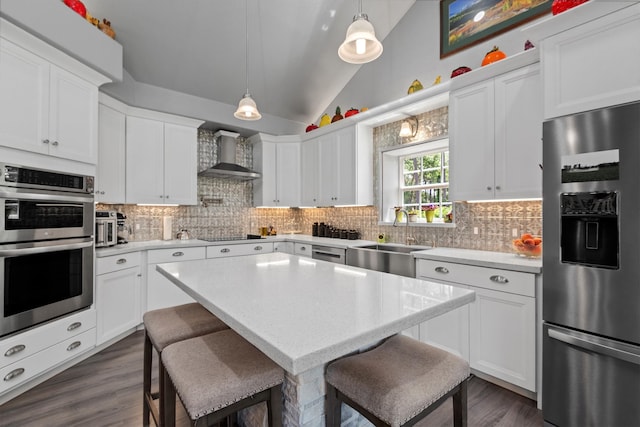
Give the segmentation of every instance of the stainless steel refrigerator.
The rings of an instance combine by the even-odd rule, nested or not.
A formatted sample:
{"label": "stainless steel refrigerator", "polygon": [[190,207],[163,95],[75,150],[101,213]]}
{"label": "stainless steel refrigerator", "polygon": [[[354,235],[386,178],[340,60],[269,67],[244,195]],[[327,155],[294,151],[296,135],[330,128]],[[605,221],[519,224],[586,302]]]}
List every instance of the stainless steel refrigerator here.
{"label": "stainless steel refrigerator", "polygon": [[640,426],[640,102],[548,120],[543,125],[543,363],[542,408],[546,426],[586,426],[609,427]]}

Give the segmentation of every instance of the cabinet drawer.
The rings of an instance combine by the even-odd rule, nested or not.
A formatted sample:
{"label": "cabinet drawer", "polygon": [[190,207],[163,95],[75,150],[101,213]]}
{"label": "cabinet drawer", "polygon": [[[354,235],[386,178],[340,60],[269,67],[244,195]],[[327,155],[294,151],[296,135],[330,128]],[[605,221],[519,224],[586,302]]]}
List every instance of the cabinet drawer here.
{"label": "cabinet drawer", "polygon": [[69,338],[59,343],[0,369],[0,393],[20,385],[40,374],[50,369],[91,349],[95,346],[95,340],[96,338],[95,329],[90,329],[78,335]]}
{"label": "cabinet drawer", "polygon": [[95,310],[91,309],[39,326],[27,331],[0,341],[0,367],[7,366],[36,353],[55,344],[84,332],[90,329],[95,331],[96,321],[96,314]]}
{"label": "cabinet drawer", "polygon": [[109,257],[96,258],[96,275],[98,275],[135,267],[140,265],[141,261],[141,252],[134,252],[120,255],[108,256]]}
{"label": "cabinet drawer", "polygon": [[153,264],[169,262],[183,261],[203,259],[205,258],[205,247],[190,247],[186,248],[156,249],[148,251],[148,263]]}
{"label": "cabinet drawer", "polygon": [[214,258],[235,256],[252,255],[263,253],[269,253],[273,252],[273,243],[258,243],[256,244],[249,244],[227,245],[211,246],[207,247],[207,258]]}
{"label": "cabinet drawer", "polygon": [[466,265],[447,262],[419,259],[417,262],[417,276],[420,278],[459,283],[467,285],[532,297],[535,297],[535,274],[491,268]]}
{"label": "cabinet drawer", "polygon": [[311,257],[312,253],[312,245],[310,244],[295,243],[294,246],[294,253],[295,255]]}

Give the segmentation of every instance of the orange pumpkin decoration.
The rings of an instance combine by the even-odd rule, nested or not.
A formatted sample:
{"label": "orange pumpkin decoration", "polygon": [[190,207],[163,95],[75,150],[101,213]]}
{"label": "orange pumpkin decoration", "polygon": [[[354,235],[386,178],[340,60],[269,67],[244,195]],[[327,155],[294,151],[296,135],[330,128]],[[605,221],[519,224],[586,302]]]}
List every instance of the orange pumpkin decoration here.
{"label": "orange pumpkin decoration", "polygon": [[486,54],[481,64],[483,66],[496,62],[505,58],[506,58],[506,54],[500,50],[497,46],[494,46],[494,48]]}

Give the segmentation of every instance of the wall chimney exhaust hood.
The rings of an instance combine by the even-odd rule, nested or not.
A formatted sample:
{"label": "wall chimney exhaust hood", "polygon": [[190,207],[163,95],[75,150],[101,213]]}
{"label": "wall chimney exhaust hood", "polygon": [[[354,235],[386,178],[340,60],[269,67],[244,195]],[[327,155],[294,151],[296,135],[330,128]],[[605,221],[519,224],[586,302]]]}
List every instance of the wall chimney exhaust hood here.
{"label": "wall chimney exhaust hood", "polygon": [[198,173],[199,176],[212,177],[242,181],[249,181],[260,177],[260,174],[240,165],[236,164],[236,153],[238,133],[221,130],[215,133],[214,137],[217,141],[217,163],[213,166]]}

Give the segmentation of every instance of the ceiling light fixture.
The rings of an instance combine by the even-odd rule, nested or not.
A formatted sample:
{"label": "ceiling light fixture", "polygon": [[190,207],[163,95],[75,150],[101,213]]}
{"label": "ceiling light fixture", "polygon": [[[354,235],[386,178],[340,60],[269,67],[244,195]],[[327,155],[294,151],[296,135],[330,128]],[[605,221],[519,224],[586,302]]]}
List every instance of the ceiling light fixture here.
{"label": "ceiling light fixture", "polygon": [[359,0],[359,7],[358,14],[354,16],[352,24],[348,27],[345,40],[338,49],[338,55],[343,61],[354,64],[362,64],[370,62],[378,58],[383,53],[383,47],[380,41],[376,39],[374,26],[370,23],[366,14],[362,13],[362,0]]}
{"label": "ceiling light fixture", "polygon": [[245,0],[245,43],[245,65],[246,87],[246,92],[239,102],[238,107],[234,114],[235,117],[241,120],[247,120],[252,121],[261,119],[261,115],[254,100],[252,98],[249,92],[248,65],[248,9],[247,0]]}
{"label": "ceiling light fixture", "polygon": [[418,129],[418,120],[416,116],[412,116],[402,121],[401,128],[399,134],[400,137],[415,137],[417,133]]}

